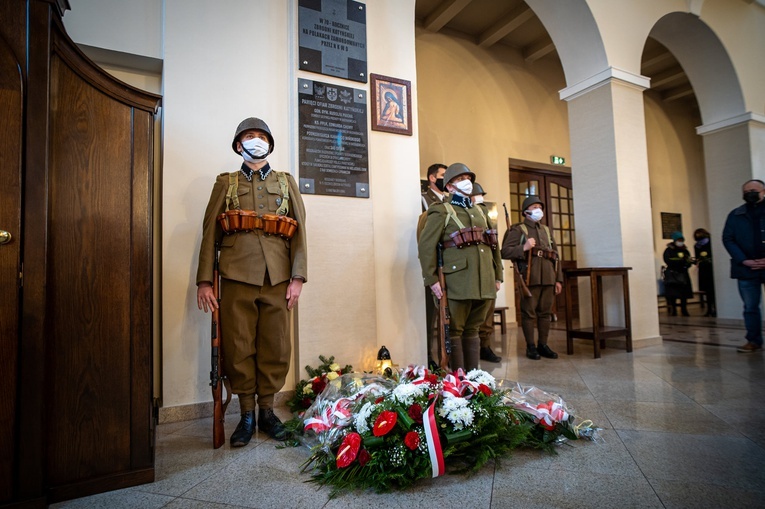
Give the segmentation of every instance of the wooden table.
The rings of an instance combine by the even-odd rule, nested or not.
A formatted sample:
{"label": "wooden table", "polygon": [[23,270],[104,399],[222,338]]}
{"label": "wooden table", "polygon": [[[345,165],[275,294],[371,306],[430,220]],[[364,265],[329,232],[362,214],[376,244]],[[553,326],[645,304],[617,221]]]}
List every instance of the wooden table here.
{"label": "wooden table", "polygon": [[[632,352],[632,340],[628,272],[632,267],[593,267],[587,268],[563,269],[566,301],[566,315],[567,355],[573,355],[573,338],[589,339],[593,341],[594,351],[594,358],[601,358],[600,348],[605,348],[605,339],[614,337],[625,336],[627,352]],[[624,327],[605,326],[603,300],[602,277],[615,276],[622,278],[622,282],[624,306]],[[571,280],[584,276],[590,278],[592,309],[592,327],[573,329],[572,322],[572,311]]]}

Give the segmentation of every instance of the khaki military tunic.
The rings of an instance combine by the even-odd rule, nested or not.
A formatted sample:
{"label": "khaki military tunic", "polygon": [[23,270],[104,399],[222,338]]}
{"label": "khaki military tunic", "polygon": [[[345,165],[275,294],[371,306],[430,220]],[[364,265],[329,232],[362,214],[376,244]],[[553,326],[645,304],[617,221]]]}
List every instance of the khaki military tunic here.
{"label": "khaki military tunic", "polygon": [[[523,250],[523,245],[528,238],[533,238],[536,242],[536,248],[557,251],[557,247],[553,239],[549,236],[543,225],[530,219],[525,219],[523,223],[529,235],[524,233],[519,224],[513,225],[503,240],[501,252],[502,258],[511,260],[515,263],[520,262],[525,267],[528,253]],[[556,264],[551,260],[540,257],[532,256],[530,276],[528,283],[528,287],[539,285],[553,285],[557,282],[563,282],[561,263]],[[521,275],[525,277],[523,270]]]}

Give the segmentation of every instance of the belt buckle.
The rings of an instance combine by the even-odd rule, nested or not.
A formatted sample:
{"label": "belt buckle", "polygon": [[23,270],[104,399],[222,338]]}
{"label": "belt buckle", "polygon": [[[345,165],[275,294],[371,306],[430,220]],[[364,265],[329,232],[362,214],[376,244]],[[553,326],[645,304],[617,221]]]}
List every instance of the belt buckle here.
{"label": "belt buckle", "polygon": [[537,257],[542,258],[544,257],[544,252],[542,250],[538,250],[537,253]]}

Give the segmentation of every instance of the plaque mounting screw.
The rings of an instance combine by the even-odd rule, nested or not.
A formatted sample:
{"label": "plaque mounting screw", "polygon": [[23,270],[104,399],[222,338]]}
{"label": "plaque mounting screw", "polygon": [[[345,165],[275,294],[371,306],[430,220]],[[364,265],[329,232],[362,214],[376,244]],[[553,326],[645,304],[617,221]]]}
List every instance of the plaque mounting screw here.
{"label": "plaque mounting screw", "polygon": [[358,96],[359,99],[363,98],[363,94],[359,93]]}
{"label": "plaque mounting screw", "polygon": [[308,88],[308,84],[305,84],[304,82],[303,87],[304,88],[308,89],[306,88]]}
{"label": "plaque mounting screw", "polygon": [[305,185],[304,183],[304,187],[307,189],[310,188],[310,184],[306,183]]}
{"label": "plaque mounting screw", "polygon": [[361,192],[366,192],[366,188],[363,187],[361,188],[360,189]]}
{"label": "plaque mounting screw", "polygon": [[362,72],[361,74],[360,72],[360,77],[364,77],[365,74]]}
{"label": "plaque mounting screw", "polygon": [[363,10],[363,6],[359,5],[358,9],[361,10]]}
{"label": "plaque mounting screw", "polygon": [[308,65],[308,61],[306,60],[304,60],[303,63],[303,65]]}

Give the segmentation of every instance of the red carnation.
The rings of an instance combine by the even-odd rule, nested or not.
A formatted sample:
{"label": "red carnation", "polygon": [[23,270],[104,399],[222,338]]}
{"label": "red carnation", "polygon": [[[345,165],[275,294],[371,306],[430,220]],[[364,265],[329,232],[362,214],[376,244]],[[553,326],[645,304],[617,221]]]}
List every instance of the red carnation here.
{"label": "red carnation", "polygon": [[349,466],[357,457],[361,443],[361,436],[357,433],[354,432],[347,434],[340,446],[336,459],[337,468],[343,468]]}
{"label": "red carnation", "polygon": [[436,385],[438,382],[438,378],[435,374],[429,373],[431,374],[427,374],[424,378],[427,383],[432,385]]}
{"label": "red carnation", "polygon": [[301,402],[301,406],[306,409],[310,407],[312,403],[312,402],[311,398],[305,397],[307,398],[303,398]]}
{"label": "red carnation", "polygon": [[418,432],[411,431],[406,434],[404,442],[407,447],[411,450],[417,449],[420,443],[420,438]]}
{"label": "red carnation", "polygon": [[314,394],[318,395],[319,394],[323,391],[326,386],[326,382],[323,377],[316,377],[312,382],[312,389],[314,393]]}
{"label": "red carnation", "polygon": [[383,411],[378,417],[374,423],[373,432],[374,436],[380,437],[385,435],[392,430],[395,425],[397,421],[397,413],[392,411]]}
{"label": "red carnation", "polygon": [[480,384],[478,387],[479,391],[486,395],[487,396],[491,396],[492,394],[491,388],[484,384]]}
{"label": "red carnation", "polygon": [[409,417],[411,417],[416,423],[421,424],[423,423],[423,413],[421,405],[415,403],[409,407],[408,412]]}
{"label": "red carnation", "polygon": [[358,459],[360,466],[364,467],[368,462],[371,458],[370,454],[366,449],[362,449],[359,453],[358,455]]}

